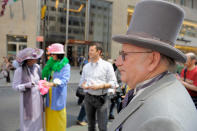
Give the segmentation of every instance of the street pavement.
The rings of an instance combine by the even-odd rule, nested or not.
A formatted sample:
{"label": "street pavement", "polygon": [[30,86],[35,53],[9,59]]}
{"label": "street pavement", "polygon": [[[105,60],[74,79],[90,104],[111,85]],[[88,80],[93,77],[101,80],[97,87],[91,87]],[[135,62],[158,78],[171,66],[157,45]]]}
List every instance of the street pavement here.
{"label": "street pavement", "polygon": [[[19,111],[19,93],[15,91],[11,88],[11,83],[6,83],[6,80],[4,79],[0,79],[0,117],[1,115],[0,124],[0,131],[19,131],[20,124]],[[72,68],[71,71],[71,77],[70,81],[68,85],[67,107],[67,131],[86,131],[88,130],[87,126],[80,126],[76,125],[76,120],[81,106],[77,105],[77,98],[75,95],[76,90],[80,79],[79,70],[79,68]],[[11,75],[11,79],[12,81],[13,74],[12,72]]]}

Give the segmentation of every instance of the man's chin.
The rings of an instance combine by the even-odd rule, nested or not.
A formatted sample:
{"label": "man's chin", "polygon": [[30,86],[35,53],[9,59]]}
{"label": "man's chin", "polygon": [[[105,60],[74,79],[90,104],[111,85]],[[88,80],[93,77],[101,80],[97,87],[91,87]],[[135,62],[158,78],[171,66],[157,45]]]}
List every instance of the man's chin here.
{"label": "man's chin", "polygon": [[126,79],[123,77],[121,77],[121,81],[125,83],[126,83]]}

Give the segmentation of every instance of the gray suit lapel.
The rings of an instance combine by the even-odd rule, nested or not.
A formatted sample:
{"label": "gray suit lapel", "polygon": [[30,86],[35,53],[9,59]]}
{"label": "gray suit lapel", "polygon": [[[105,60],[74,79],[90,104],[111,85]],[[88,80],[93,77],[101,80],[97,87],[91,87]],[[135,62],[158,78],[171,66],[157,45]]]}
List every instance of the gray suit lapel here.
{"label": "gray suit lapel", "polygon": [[143,105],[143,101],[133,101],[133,102],[127,105],[127,107],[122,110],[117,116],[111,125],[110,124],[109,131],[114,131],[129,118],[131,115]]}
{"label": "gray suit lapel", "polygon": [[128,119],[131,115],[143,105],[145,99],[146,99],[162,88],[164,88],[171,83],[176,79],[174,75],[170,73],[171,74],[168,74],[160,80],[151,86],[144,89],[144,91],[135,98],[134,99],[134,100],[129,103],[126,108],[125,108],[117,115],[115,120],[112,123],[109,128],[109,131],[114,131]]}

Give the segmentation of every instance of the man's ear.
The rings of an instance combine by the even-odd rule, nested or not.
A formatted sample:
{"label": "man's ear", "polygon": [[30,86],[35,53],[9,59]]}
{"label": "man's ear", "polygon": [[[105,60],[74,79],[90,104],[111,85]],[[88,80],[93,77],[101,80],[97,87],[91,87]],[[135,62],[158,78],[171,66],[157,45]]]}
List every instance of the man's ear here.
{"label": "man's ear", "polygon": [[196,60],[194,58],[192,61],[192,64],[195,64],[196,62]]}
{"label": "man's ear", "polygon": [[152,71],[156,69],[160,62],[161,58],[161,56],[159,52],[153,51],[150,55],[149,57],[151,58],[149,58],[150,60],[148,64],[149,64],[147,67],[149,71]]}
{"label": "man's ear", "polygon": [[98,50],[99,56],[102,56],[102,54],[101,50]]}

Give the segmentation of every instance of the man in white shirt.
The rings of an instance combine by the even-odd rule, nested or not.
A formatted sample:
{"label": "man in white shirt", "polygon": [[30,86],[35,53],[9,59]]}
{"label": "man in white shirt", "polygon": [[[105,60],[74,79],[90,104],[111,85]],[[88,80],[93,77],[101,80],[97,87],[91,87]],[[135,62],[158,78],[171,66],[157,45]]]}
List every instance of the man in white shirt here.
{"label": "man in white shirt", "polygon": [[108,88],[113,88],[117,87],[117,82],[115,74],[113,69],[112,64],[102,59],[101,58],[102,48],[100,44],[98,43],[94,43],[90,45],[89,50],[89,54],[90,62],[84,66],[80,82],[81,87],[87,92],[85,98],[85,107],[87,116],[88,124],[88,130],[90,131],[94,131],[96,130],[95,126],[96,122],[96,115],[97,113],[98,126],[99,130],[102,131],[107,131],[107,123],[108,119],[107,110],[108,107],[107,102],[107,94]]}

